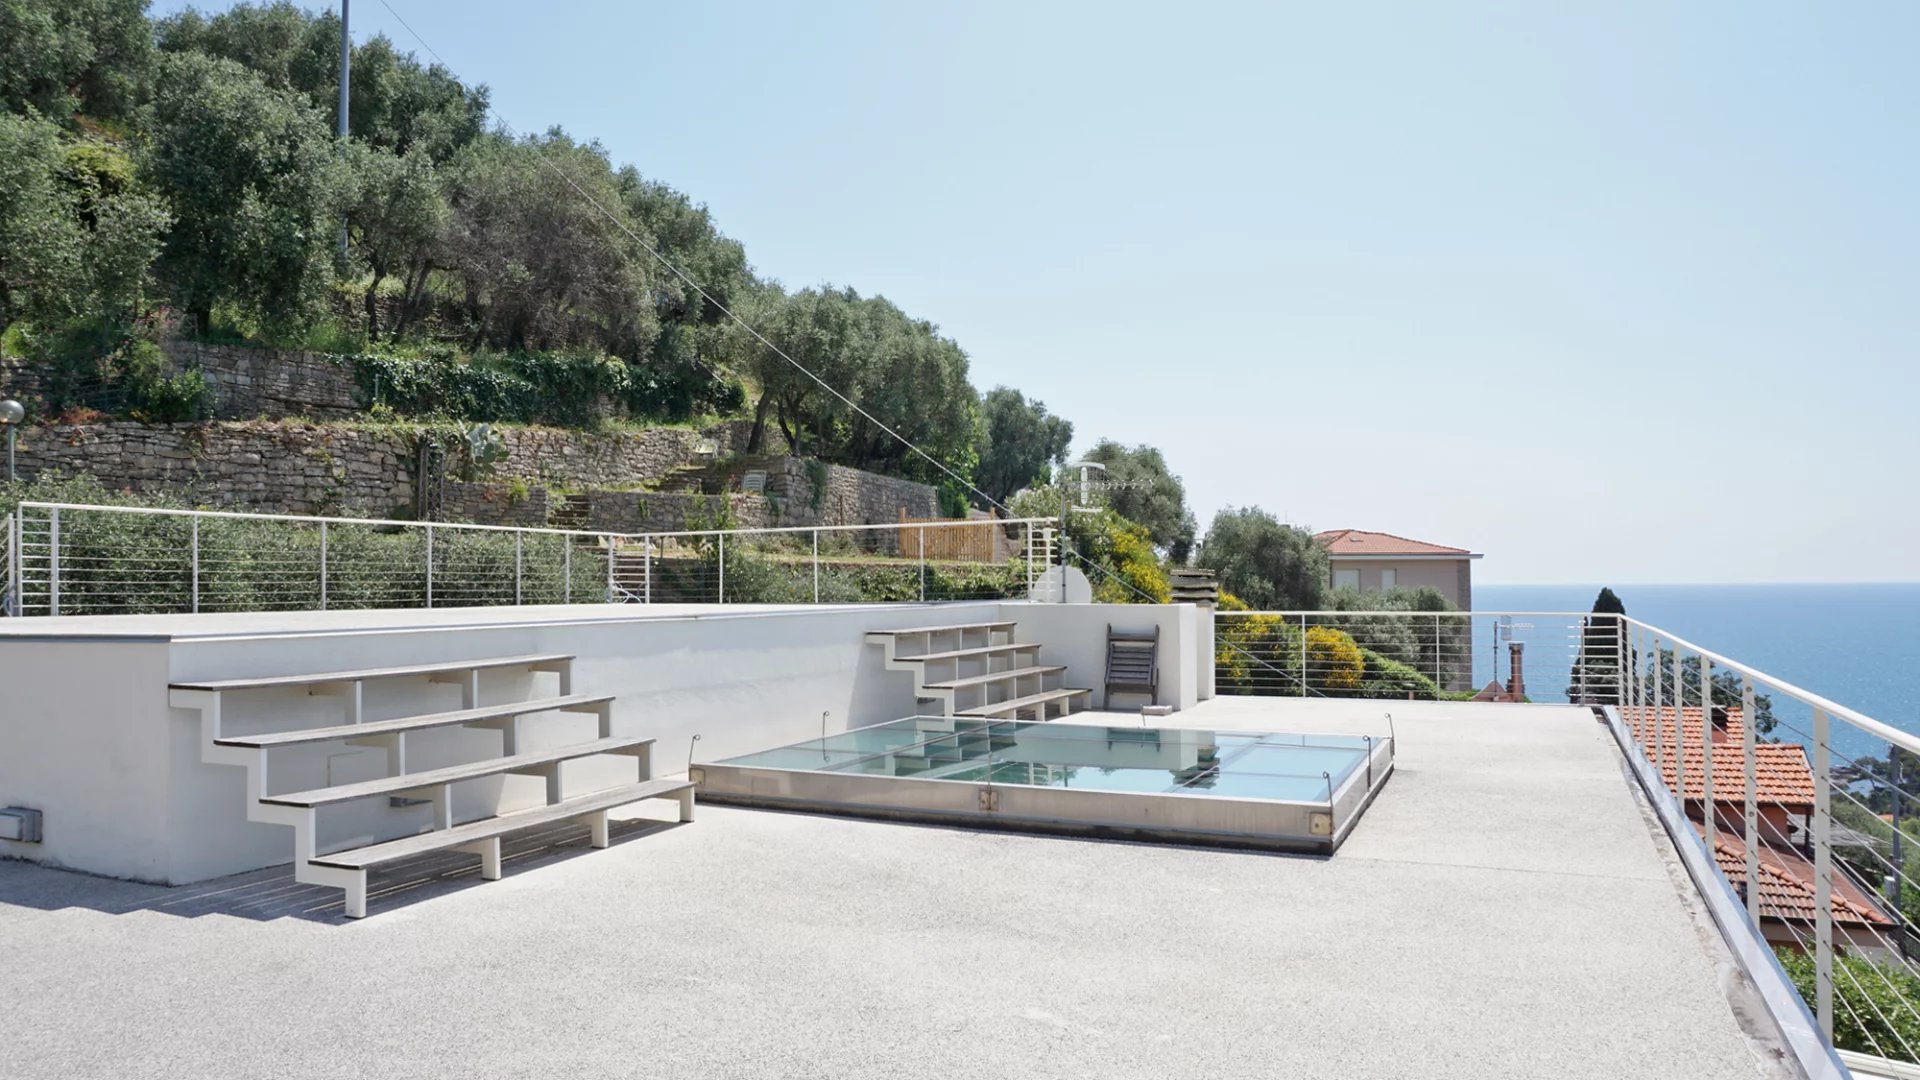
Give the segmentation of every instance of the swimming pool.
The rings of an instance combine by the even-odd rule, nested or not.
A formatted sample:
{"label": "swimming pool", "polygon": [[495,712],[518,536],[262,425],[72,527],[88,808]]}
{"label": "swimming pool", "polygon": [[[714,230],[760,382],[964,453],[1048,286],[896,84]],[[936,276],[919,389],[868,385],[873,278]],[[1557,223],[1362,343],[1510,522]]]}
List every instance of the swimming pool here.
{"label": "swimming pool", "polygon": [[1194,842],[1332,851],[1392,771],[1392,738],[1384,736],[1296,734],[936,717],[910,717],[694,767],[700,794],[706,800],[872,816],[967,820],[972,824]]}

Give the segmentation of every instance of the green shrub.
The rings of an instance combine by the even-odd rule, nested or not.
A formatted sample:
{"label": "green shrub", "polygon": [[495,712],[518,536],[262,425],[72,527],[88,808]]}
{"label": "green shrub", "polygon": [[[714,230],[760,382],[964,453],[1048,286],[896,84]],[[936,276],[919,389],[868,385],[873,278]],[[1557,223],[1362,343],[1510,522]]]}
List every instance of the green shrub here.
{"label": "green shrub", "polygon": [[[1833,1043],[1837,1048],[1910,1062],[1920,1061],[1909,1048],[1920,1048],[1920,1017],[1916,1017],[1914,1002],[1920,1002],[1920,979],[1901,964],[1881,964],[1857,955],[1836,955],[1833,967]],[[1815,1002],[1815,961],[1812,954],[1780,947],[1775,953],[1805,1002]]]}

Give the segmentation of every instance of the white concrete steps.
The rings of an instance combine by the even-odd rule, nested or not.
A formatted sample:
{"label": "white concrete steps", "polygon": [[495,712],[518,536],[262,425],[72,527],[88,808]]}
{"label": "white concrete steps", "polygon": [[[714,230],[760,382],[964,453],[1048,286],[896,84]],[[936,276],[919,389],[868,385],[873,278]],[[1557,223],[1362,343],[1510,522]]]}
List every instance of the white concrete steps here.
{"label": "white concrete steps", "polygon": [[[521,754],[343,785],[267,796],[261,802],[278,806],[314,807],[385,795],[396,795],[489,776],[529,773],[557,778],[558,772],[550,767],[566,762],[603,754],[623,754],[637,757],[650,753],[654,739],[634,737],[610,737],[544,751]],[[642,764],[642,774],[649,773],[648,762]]]}
{"label": "white concrete steps", "polygon": [[366,915],[367,872],[374,869],[421,855],[444,850],[470,851],[482,857],[481,879],[496,880],[501,876],[500,838],[521,829],[583,819],[591,826],[591,846],[603,849],[610,844],[608,810],[651,798],[675,798],[680,804],[680,821],[689,822],[693,818],[694,784],[688,780],[648,779],[531,809],[454,825],[431,832],[346,850],[316,855],[306,861],[311,868],[332,874],[350,875],[345,881],[347,918],[360,918]]}
{"label": "white concrete steps", "polygon": [[[652,739],[613,735],[612,696],[572,693],[572,655],[527,654],[414,665],[176,682],[169,687],[172,706],[199,711],[203,761],[246,769],[247,820],[292,827],[294,844],[293,867],[296,881],[343,888],[348,918],[365,916],[368,870],[410,855],[442,850],[472,851],[482,856],[482,878],[499,877],[500,835],[515,829],[558,821],[585,820],[592,826],[595,846],[605,847],[608,809],[645,799],[672,797],[681,803],[681,820],[691,820],[693,787],[690,782],[657,780],[652,775]],[[465,781],[500,775],[535,775],[546,779],[546,806],[455,825],[456,798],[475,799],[477,792],[456,786]],[[253,727],[287,701],[283,691],[301,688],[342,701],[345,723],[245,734],[226,732],[224,718],[236,702],[245,705]],[[409,740],[413,735],[458,727],[497,728],[502,734],[499,754],[414,772],[407,767]],[[460,708],[370,721],[364,719],[368,683],[406,679],[457,685]],[[288,792],[270,791],[268,778],[288,770],[314,777],[321,753],[329,778],[332,774],[330,741],[385,750],[385,777]],[[361,813],[402,815],[370,819],[371,836],[414,833],[322,857],[317,850],[322,813],[356,802]],[[550,722],[562,713],[586,713],[597,717],[597,739],[523,753],[518,751],[525,724]],[[587,793],[565,792],[561,777],[581,775],[564,763],[608,755],[632,757],[638,779]],[[526,678],[511,683],[520,699],[480,705],[484,672],[510,670],[553,674],[557,693],[535,694]],[[376,811],[360,801],[382,796],[408,796]],[[400,687],[409,702],[422,701],[421,689]],[[423,833],[419,806],[430,806],[431,822]]]}
{"label": "white concrete steps", "polygon": [[945,716],[1016,717],[1027,710],[1040,720],[1071,714],[1076,703],[1091,704],[1091,691],[1049,685],[1064,676],[1066,666],[1040,663],[1040,643],[1013,641],[1018,624],[1014,619],[867,631],[865,641],[883,647],[887,669],[912,673],[916,699],[940,702]]}
{"label": "white concrete steps", "polygon": [[545,712],[586,712],[606,714],[613,699],[611,695],[564,695],[411,717],[253,735],[226,735],[213,740],[217,746],[262,749],[339,740],[364,739],[377,736],[404,734],[444,727],[471,725]]}

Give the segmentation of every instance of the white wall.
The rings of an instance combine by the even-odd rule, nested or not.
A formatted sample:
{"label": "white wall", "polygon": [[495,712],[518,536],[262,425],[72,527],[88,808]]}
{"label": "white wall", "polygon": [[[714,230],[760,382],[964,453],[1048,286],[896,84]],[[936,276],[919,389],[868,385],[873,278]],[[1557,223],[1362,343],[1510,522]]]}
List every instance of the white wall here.
{"label": "white wall", "polygon": [[[146,620],[177,633],[127,640],[0,635],[0,805],[28,805],[45,811],[45,844],[0,843],[0,853],[115,876],[180,883],[286,862],[292,853],[292,829],[248,821],[245,769],[202,763],[199,712],[168,708],[168,682],[333,671],[536,653],[575,654],[574,692],[615,695],[614,732],[655,737],[655,775],[682,772],[693,734],[701,735],[694,760],[709,761],[805,739],[829,731],[874,724],[919,712],[909,673],[884,670],[882,649],[863,640],[870,629],[1016,619],[1018,639],[1043,643],[1046,662],[1067,664],[1066,684],[1102,689],[1106,627],[1161,628],[1160,703],[1191,708],[1212,670],[1192,606],[980,604],[758,610],[736,605],[663,618],[639,608],[500,609],[497,625],[463,612],[302,614],[280,622],[249,615],[219,625],[217,616]],[[340,700],[297,689],[227,695],[224,730],[234,734],[341,723]],[[297,790],[385,775],[383,750],[297,747],[274,751],[271,790]],[[322,812],[326,847],[404,835],[428,825],[428,810],[368,801]],[[373,719],[458,708],[457,687],[405,679],[366,684],[366,717]],[[408,739],[410,772],[499,753],[500,734],[481,729],[448,729]],[[537,779],[516,777],[462,786],[457,818],[541,803],[545,793]],[[558,714],[527,725],[526,749],[583,741],[595,735],[591,716]],[[482,675],[482,702],[557,692],[553,675],[495,672]],[[569,775],[574,791],[632,778],[630,762],[575,762]]]}
{"label": "white wall", "polygon": [[[1005,618],[1017,620],[1016,639],[1044,644],[1042,663],[1068,665],[1063,685],[1094,688],[1094,707],[1106,707],[1104,688],[1106,637],[1109,624],[1119,630],[1149,630],[1158,625],[1161,634],[1158,653],[1159,703],[1183,710],[1194,706],[1212,663],[1211,653],[1200,651],[1197,612],[1195,605],[1059,604],[1010,602],[1002,605]],[[1134,713],[1146,702],[1143,695],[1122,695],[1117,708]]]}
{"label": "white wall", "polygon": [[118,877],[163,880],[170,854],[165,827],[171,776],[165,691],[168,646],[164,638],[46,638],[11,635],[0,638],[0,806],[22,806],[43,811],[43,843],[31,844],[0,840],[0,857],[16,857]]}

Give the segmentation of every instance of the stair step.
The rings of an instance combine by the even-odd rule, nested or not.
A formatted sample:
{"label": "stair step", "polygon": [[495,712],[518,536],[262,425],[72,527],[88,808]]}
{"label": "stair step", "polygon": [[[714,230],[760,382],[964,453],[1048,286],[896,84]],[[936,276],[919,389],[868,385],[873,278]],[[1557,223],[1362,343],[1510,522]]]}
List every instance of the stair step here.
{"label": "stair step", "polygon": [[250,678],[172,683],[171,688],[176,690],[220,692],[238,690],[265,689],[365,681],[385,678],[440,675],[473,670],[489,670],[513,667],[551,667],[575,659],[571,654],[537,654],[407,666]]}
{"label": "stair step", "polygon": [[259,801],[270,804],[297,807],[312,807],[436,786],[473,779],[522,771],[595,755],[636,751],[652,744],[652,738],[611,737],[549,750],[490,759],[421,772],[331,787],[264,797]]}
{"label": "stair step", "polygon": [[919,627],[900,629],[872,630],[867,632],[867,640],[872,641],[889,637],[975,630],[983,630],[1012,629],[1016,625],[1015,621],[1001,621]]}
{"label": "stair step", "polygon": [[1066,670],[1065,665],[1042,665],[1001,671],[923,684],[928,689],[953,689],[990,684],[996,682],[1060,673]]}
{"label": "stair step", "polygon": [[992,703],[972,709],[960,710],[954,715],[964,717],[994,717],[1028,708],[1044,709],[1045,705],[1055,701],[1072,699],[1082,695],[1091,695],[1091,688],[1063,688],[1000,702]]}
{"label": "stair step", "polygon": [[410,857],[495,837],[518,829],[559,822],[649,798],[672,796],[693,788],[692,781],[682,779],[657,779],[603,790],[542,807],[477,820],[445,829],[318,856],[310,860],[314,865],[347,869],[365,869]]}
{"label": "stair step", "polygon": [[909,656],[895,656],[895,661],[939,661],[998,655],[1013,653],[1038,651],[1041,647],[1038,643],[1021,643],[984,646],[932,652]]}
{"label": "stair step", "polygon": [[613,695],[566,695],[413,717],[245,736],[225,736],[213,741],[220,746],[263,748],[404,733],[442,727],[457,726],[547,711],[590,711],[613,700]]}

